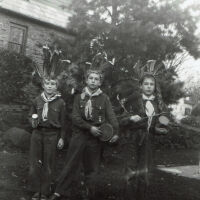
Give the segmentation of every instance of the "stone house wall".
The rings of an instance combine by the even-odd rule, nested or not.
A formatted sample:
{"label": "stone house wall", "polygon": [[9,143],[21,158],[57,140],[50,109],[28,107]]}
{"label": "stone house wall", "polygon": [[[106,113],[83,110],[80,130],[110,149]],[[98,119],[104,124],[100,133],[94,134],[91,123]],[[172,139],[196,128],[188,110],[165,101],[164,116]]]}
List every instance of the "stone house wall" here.
{"label": "stone house wall", "polygon": [[24,27],[26,30],[26,36],[24,40],[24,54],[28,56],[34,60],[40,67],[42,63],[42,49],[41,47],[46,44],[51,44],[54,36],[65,39],[73,39],[73,36],[67,33],[65,29],[54,26],[53,25],[44,23],[31,19],[9,12],[2,12],[1,10],[0,15],[0,48],[8,48],[8,45],[10,37],[10,28],[12,24],[15,24]]}

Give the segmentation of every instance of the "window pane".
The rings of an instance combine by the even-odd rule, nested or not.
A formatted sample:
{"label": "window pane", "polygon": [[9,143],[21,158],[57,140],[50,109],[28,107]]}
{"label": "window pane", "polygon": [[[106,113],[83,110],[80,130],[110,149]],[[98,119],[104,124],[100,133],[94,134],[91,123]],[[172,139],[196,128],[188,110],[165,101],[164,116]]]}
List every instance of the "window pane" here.
{"label": "window pane", "polygon": [[0,40],[0,47],[3,47],[4,41],[2,40]]}
{"label": "window pane", "polygon": [[10,33],[10,42],[19,43],[17,44],[22,44],[23,42],[24,34],[24,30],[20,28],[11,26]]}
{"label": "window pane", "polygon": [[10,33],[8,47],[11,51],[15,51],[19,53],[24,53],[24,50],[26,41],[27,27],[26,27],[22,25],[16,24],[11,22],[10,25]]}
{"label": "window pane", "polygon": [[191,113],[191,109],[189,108],[185,108],[185,115],[190,115]]}
{"label": "window pane", "polygon": [[21,49],[22,49],[20,44],[16,44],[11,42],[9,42],[9,46],[8,47],[9,49],[18,53],[21,53]]}

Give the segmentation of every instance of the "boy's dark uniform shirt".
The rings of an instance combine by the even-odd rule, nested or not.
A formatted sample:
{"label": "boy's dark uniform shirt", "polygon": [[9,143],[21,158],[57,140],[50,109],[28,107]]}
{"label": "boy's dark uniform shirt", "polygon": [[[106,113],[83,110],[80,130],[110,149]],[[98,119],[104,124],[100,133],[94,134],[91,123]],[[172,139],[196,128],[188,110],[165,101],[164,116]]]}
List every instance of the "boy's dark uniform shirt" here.
{"label": "boy's dark uniform shirt", "polygon": [[[141,130],[146,131],[147,129],[147,125],[148,119],[145,111],[145,107],[146,101],[142,99],[142,95],[138,95],[136,99],[136,97],[132,98],[131,97],[126,101],[125,106],[127,112],[123,113],[120,117],[120,124],[124,127],[130,130],[134,131]],[[153,117],[150,129],[150,132],[155,133],[155,128],[158,123],[158,117]],[[155,113],[155,115],[160,113],[163,112],[158,107],[158,103],[157,99],[151,101],[151,102],[153,105]],[[139,115],[142,119],[141,121],[137,122],[132,122],[129,117],[134,115]]]}
{"label": "boy's dark uniform shirt", "polygon": [[60,130],[60,135],[64,140],[65,132],[65,103],[63,99],[62,98],[58,98],[49,103],[48,108],[48,120],[44,121],[42,119],[42,115],[43,107],[45,103],[40,94],[39,96],[34,99],[29,114],[29,119],[31,119],[32,114],[38,114],[38,118],[39,122],[37,129],[44,128],[51,129],[55,129]]}
{"label": "boy's dark uniform shirt", "polygon": [[112,108],[109,98],[106,94],[102,93],[102,94],[92,97],[91,102],[92,100],[92,105],[93,109],[91,118],[90,119],[86,119],[85,114],[85,105],[89,98],[87,94],[83,99],[80,94],[75,97],[72,116],[73,126],[74,133],[82,132],[83,133],[87,133],[91,135],[92,136],[89,132],[91,127],[93,126],[97,126],[98,127],[104,123],[108,122],[112,125],[115,134],[118,134],[118,122]]}

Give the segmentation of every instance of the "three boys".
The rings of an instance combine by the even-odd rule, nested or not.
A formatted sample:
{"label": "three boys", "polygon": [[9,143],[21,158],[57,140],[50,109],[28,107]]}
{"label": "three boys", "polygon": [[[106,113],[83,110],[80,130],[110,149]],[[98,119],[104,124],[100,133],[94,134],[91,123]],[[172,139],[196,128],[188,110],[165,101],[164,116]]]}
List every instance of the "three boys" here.
{"label": "three boys", "polygon": [[[56,200],[60,199],[64,196],[68,196],[71,184],[79,171],[79,167],[82,163],[83,165],[85,176],[85,181],[89,190],[89,194],[93,195],[92,185],[91,181],[94,175],[98,172],[100,163],[102,144],[99,138],[102,133],[99,127],[108,121],[114,129],[115,134],[110,141],[112,143],[118,141],[118,123],[109,99],[106,94],[103,93],[100,88],[103,79],[101,72],[97,70],[88,70],[86,77],[86,86],[81,94],[77,95],[74,100],[72,117],[73,127],[73,133],[67,154],[65,166],[58,178],[56,182],[56,188],[54,193],[50,198],[50,200]],[[151,74],[145,74],[141,79],[141,95],[138,99],[138,103],[132,102],[127,103],[127,111],[132,114],[121,119],[121,125],[128,125],[127,128],[137,127],[137,129],[134,133],[136,136],[137,172],[137,189],[136,193],[137,199],[145,199],[148,186],[149,179],[148,175],[152,165],[152,153],[153,149],[152,145],[157,121],[155,115],[164,111],[159,101],[160,101],[157,94],[156,81],[155,77]],[[45,83],[43,87],[46,98],[42,95],[36,99],[31,114],[38,113],[39,117],[39,124],[32,137],[31,148],[32,153],[31,158],[30,173],[37,164],[37,160],[39,160],[34,149],[34,141],[37,140],[33,138],[38,136],[40,141],[42,136],[38,134],[41,126],[41,128],[48,128],[49,126],[46,127],[46,123],[51,125],[51,128],[61,128],[61,137],[58,143],[58,147],[62,148],[64,144],[63,138],[64,134],[64,101],[57,97],[60,96],[55,92],[57,88],[52,93],[51,88],[46,87]],[[59,106],[52,106],[52,110],[57,111],[57,114],[60,113],[60,121],[55,120],[56,118],[53,113],[47,116],[45,109],[47,108],[46,103],[50,105],[59,104]],[[52,145],[53,146],[51,154],[43,155],[55,161],[55,152],[57,137],[51,140],[54,141]],[[46,195],[50,182],[50,172],[48,175],[48,184],[42,184],[41,193]],[[48,132],[43,131],[44,135],[50,136],[51,131],[48,129]],[[161,130],[161,133],[166,133],[165,129]],[[41,109],[40,104],[43,108],[41,113],[40,109]],[[48,120],[52,123],[47,123]]]}

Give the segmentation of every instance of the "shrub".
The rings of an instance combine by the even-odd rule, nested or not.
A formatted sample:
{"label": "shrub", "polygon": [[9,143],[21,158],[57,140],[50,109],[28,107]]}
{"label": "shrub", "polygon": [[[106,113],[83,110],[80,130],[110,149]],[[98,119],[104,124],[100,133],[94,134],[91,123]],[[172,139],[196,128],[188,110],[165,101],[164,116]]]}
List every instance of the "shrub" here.
{"label": "shrub", "polygon": [[3,103],[26,103],[27,99],[24,93],[23,88],[24,86],[30,82],[31,77],[31,73],[33,70],[33,61],[29,58],[20,54],[3,49],[0,49],[0,97],[0,101]]}

